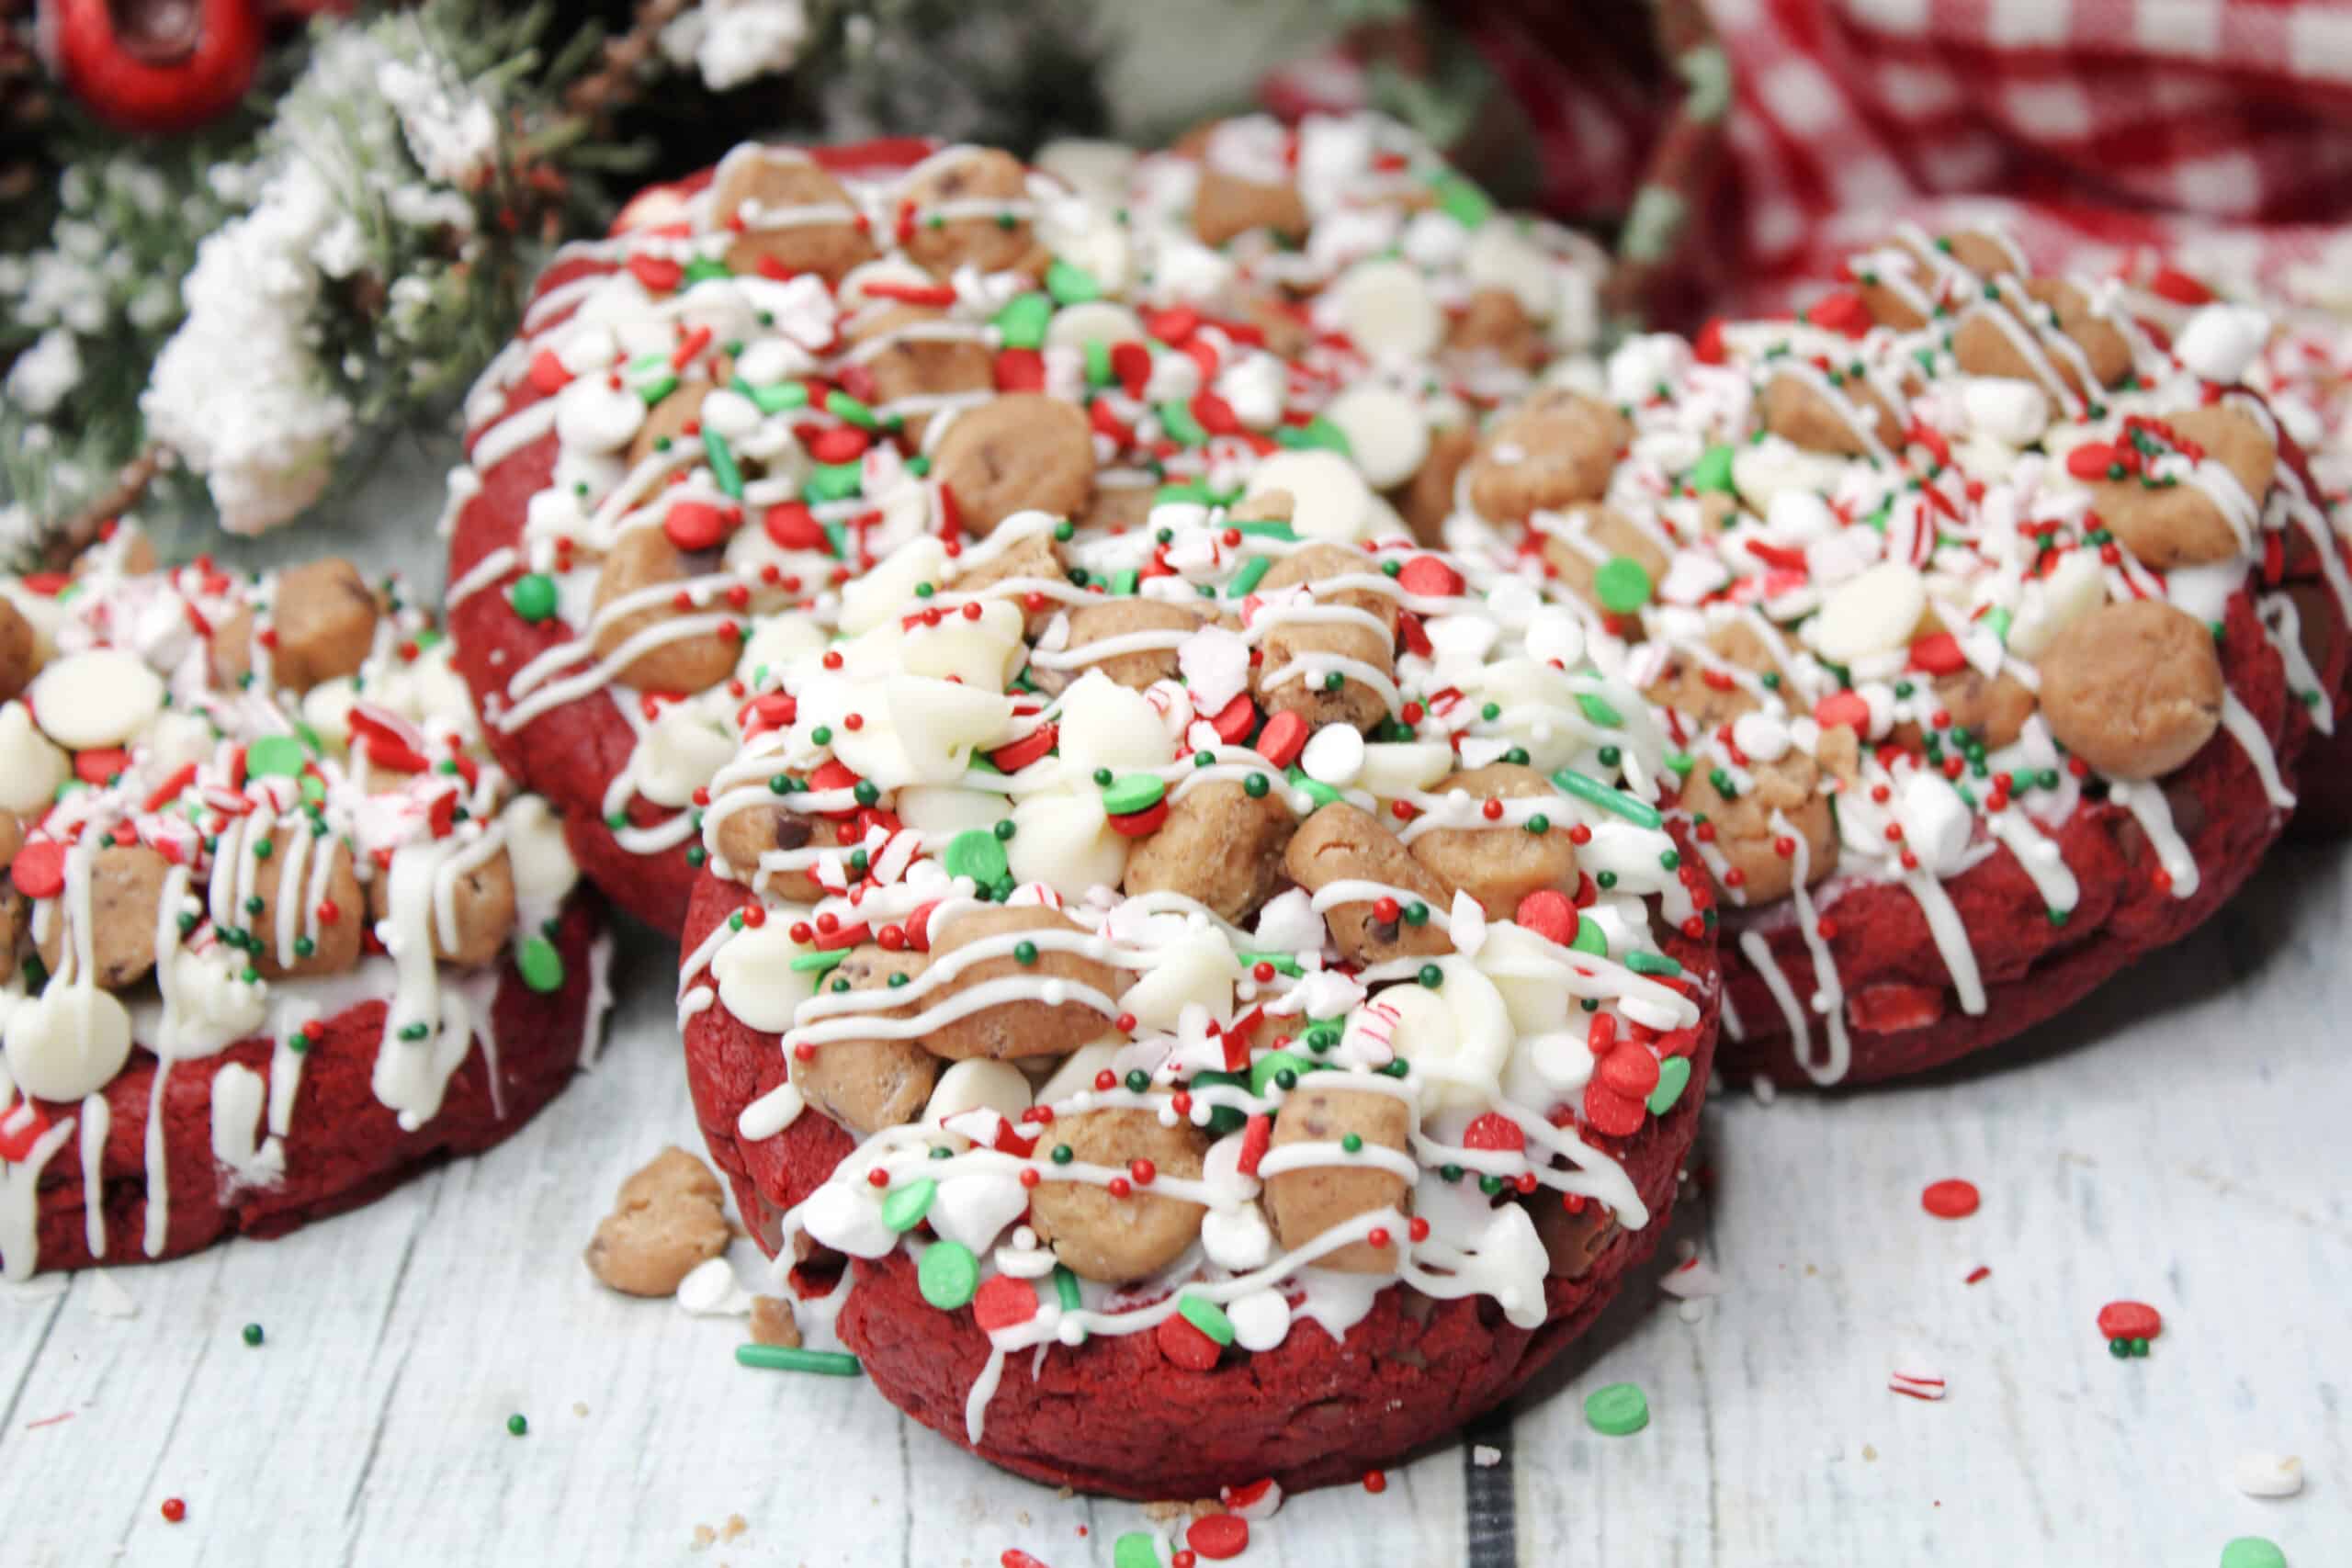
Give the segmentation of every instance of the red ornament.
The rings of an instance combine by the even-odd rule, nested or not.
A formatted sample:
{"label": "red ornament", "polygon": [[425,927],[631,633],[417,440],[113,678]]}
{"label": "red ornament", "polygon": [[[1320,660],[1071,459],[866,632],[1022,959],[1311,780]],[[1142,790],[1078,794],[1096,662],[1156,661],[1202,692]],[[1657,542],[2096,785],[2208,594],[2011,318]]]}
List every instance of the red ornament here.
{"label": "red ornament", "polygon": [[198,129],[232,109],[253,85],[265,43],[261,6],[254,0],[150,0],[144,4],[116,5],[107,0],[44,0],[40,28],[58,76],[96,118],[121,130],[155,135]]}

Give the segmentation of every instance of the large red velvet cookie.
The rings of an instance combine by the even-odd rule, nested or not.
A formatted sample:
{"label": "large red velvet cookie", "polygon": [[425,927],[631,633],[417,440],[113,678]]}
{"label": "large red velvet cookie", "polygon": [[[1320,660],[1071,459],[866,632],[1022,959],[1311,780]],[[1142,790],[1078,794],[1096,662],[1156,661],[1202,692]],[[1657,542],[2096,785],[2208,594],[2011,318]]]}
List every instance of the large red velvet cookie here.
{"label": "large red velvet cookie", "polygon": [[698,1119],[754,1233],[773,1254],[850,1271],[822,1308],[887,1396],[977,1452],[1040,1479],[1142,1496],[1201,1495],[1271,1474],[1289,1486],[1333,1481],[1400,1456],[1501,1398],[1583,1326],[1660,1234],[1713,1056],[1716,1012],[1713,903],[1690,845],[1649,802],[1664,775],[1662,739],[1634,690],[1579,663],[1576,626],[1510,560],[1426,552],[1403,533],[1354,545],[1306,539],[1272,497],[1255,515],[1173,501],[1150,515],[1155,571],[1105,592],[1136,543],[1115,528],[1069,529],[1073,569],[1036,612],[950,570],[898,601],[868,602],[885,579],[852,585],[842,638],[787,660],[745,704],[744,752],[716,773],[706,819],[707,866],[683,934],[681,1010]]}
{"label": "large red velvet cookie", "polygon": [[452,480],[449,612],[463,670],[502,762],[561,806],[581,863],[619,901],[664,932],[675,931],[695,865],[698,792],[725,753],[741,693],[797,644],[777,623],[829,614],[843,584],[928,539],[984,548],[1000,581],[1058,581],[1071,567],[1057,539],[1001,535],[1008,514],[1035,507],[1093,526],[1137,526],[1158,496],[1230,501],[1249,483],[1292,491],[1309,532],[1342,533],[1373,510],[1434,526],[1476,415],[1588,334],[1597,253],[1570,235],[1502,218],[1404,128],[1368,116],[1317,121],[1296,133],[1250,121],[1223,140],[1294,152],[1313,174],[1290,198],[1315,228],[1304,251],[1272,247],[1260,224],[1207,243],[1164,207],[1192,201],[1190,161],[1159,161],[1148,175],[1159,204],[1129,213],[992,150],[892,141],[822,152],[744,146],[707,176],[647,193],[610,240],[568,248],[537,286],[521,334],[468,400],[469,466]]}
{"label": "large red velvet cookie", "polygon": [[560,1088],[592,1044],[607,1000],[596,909],[544,801],[517,792],[481,750],[465,691],[447,670],[447,646],[393,580],[373,584],[338,559],[245,580],[199,565],[169,572],[138,570],[143,543],[118,536],[64,576],[0,583],[0,960],[16,978],[0,994],[0,1270],[18,1280],[39,1269],[174,1257],[236,1230],[265,1236],[363,1201],[435,1157],[485,1148],[518,1127]]}
{"label": "large red velvet cookie", "polygon": [[1849,278],[1794,321],[1713,322],[1695,340],[1637,338],[1612,355],[1600,385],[1540,394],[1490,427],[1458,489],[1464,521],[1508,530],[1579,610],[1605,665],[1643,688],[1675,739],[1679,798],[1724,904],[1725,1071],[1827,1086],[1914,1072],[2012,1036],[2206,918],[2251,871],[2296,804],[2297,760],[2346,681],[2340,600],[2316,589],[2337,548],[2324,495],[2288,423],[2245,377],[2268,330],[2263,318],[2212,305],[2174,320],[2114,281],[2035,276],[2002,235],[1904,232],[1850,262]]}

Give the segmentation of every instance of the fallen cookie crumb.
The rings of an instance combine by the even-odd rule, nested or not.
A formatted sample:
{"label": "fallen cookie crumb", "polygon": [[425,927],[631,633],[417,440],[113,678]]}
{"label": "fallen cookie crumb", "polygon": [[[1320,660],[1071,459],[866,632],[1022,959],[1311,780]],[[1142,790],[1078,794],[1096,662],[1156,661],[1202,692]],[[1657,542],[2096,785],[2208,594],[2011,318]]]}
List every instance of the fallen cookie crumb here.
{"label": "fallen cookie crumb", "polygon": [[603,1283],[624,1293],[646,1297],[673,1295],[692,1269],[724,1251],[729,1234],[718,1181],[700,1159],[673,1145],[667,1148],[622,1183],[614,1209],[599,1224],[584,1256],[589,1268]]}
{"label": "fallen cookie crumb", "polygon": [[764,1346],[796,1348],[801,1347],[802,1339],[789,1303],[782,1298],[758,1295],[752,1299],[750,1322],[751,1336],[753,1343]]}

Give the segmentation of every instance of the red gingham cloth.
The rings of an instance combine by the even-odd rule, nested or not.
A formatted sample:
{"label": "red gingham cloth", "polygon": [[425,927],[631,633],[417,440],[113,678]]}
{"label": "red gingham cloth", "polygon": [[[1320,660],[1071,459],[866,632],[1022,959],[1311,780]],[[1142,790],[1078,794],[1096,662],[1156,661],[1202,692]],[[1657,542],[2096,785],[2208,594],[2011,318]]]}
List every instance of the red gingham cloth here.
{"label": "red gingham cloth", "polygon": [[[1728,167],[1716,189],[1689,192],[1702,217],[1683,243],[1687,281],[1717,308],[1757,310],[1791,303],[1901,218],[1935,229],[1990,218],[2006,222],[2041,267],[2102,268],[2163,254],[2226,285],[2310,294],[2327,285],[2352,299],[2352,0],[1702,0],[1732,73]],[[1455,0],[1430,10],[1472,40],[1532,128],[1542,167],[1542,206],[1566,217],[1626,209],[1679,88],[1644,37],[1653,0]],[[1269,92],[1279,108],[1361,97],[1363,72],[1340,56],[1286,74],[1324,93]]]}

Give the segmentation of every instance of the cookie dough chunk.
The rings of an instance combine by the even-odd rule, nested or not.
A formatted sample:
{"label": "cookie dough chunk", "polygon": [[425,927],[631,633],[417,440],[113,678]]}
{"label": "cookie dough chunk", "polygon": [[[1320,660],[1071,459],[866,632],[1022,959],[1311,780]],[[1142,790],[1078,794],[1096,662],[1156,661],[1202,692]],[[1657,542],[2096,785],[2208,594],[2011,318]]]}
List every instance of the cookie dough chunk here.
{"label": "cookie dough chunk", "polygon": [[958,592],[978,594],[1001,583],[1022,585],[993,597],[1019,598],[1023,610],[1024,636],[1035,641],[1060,611],[1060,603],[1041,592],[1038,584],[1066,582],[1067,567],[1060,546],[1050,531],[1027,532],[954,578],[952,587]]}
{"label": "cookie dough chunk", "polygon": [[[89,875],[89,968],[84,972],[76,956],[76,974],[87,973],[98,987],[115,991],[136,982],[154,968],[157,914],[169,864],[159,852],[143,845],[108,845],[92,858]],[[58,971],[67,942],[74,942],[78,956],[80,933],[69,930],[68,902],[61,899],[53,905],[38,944],[42,962],[52,974]]]}
{"label": "cookie dough chunk", "polygon": [[[2131,348],[2114,326],[2093,311],[2087,296],[2060,278],[2035,278],[2022,285],[2030,305],[2022,305],[2006,286],[2000,304],[1972,312],[1953,334],[1952,354],[1959,367],[1972,375],[2014,378],[2047,387],[2048,374],[2054,373],[2068,391],[2082,398],[2121,378],[2131,368]],[[2041,315],[2036,305],[2050,312],[2046,321],[2028,319]],[[2083,369],[2087,365],[2094,386],[2086,386]]]}
{"label": "cookie dough chunk", "polygon": [[[1362,1138],[1364,1148],[1377,1147],[1409,1152],[1410,1112],[1405,1100],[1376,1091],[1317,1087],[1310,1076],[1283,1100],[1272,1131],[1271,1148],[1276,1152],[1298,1145],[1329,1145],[1325,1158],[1268,1177],[1265,1183],[1266,1207],[1283,1249],[1292,1251],[1361,1215],[1407,1208],[1408,1182],[1387,1169],[1344,1152],[1340,1141],[1351,1133]],[[1396,1269],[1398,1253],[1395,1244],[1382,1249],[1358,1240],[1315,1259],[1315,1267],[1356,1273],[1391,1273]]]}
{"label": "cookie dough chunk", "polygon": [[[986,344],[937,309],[902,304],[857,317],[846,330],[847,340],[859,350],[854,358],[871,377],[875,407],[888,412],[899,404],[956,399],[990,390],[994,384],[993,360]],[[928,426],[929,409],[912,406],[904,411],[906,439],[920,444]]]}
{"label": "cookie dough chunk", "polygon": [[1206,166],[1201,172],[1193,207],[1193,222],[1195,234],[1205,245],[1219,246],[1249,231],[1263,229],[1292,243],[1305,240],[1311,222],[1298,192],[1294,186],[1264,184],[1248,180]]}
{"label": "cookie dough chunk", "polygon": [[[973,963],[956,971],[954,979],[929,998],[932,1007],[949,1010],[962,995],[999,981],[1029,980],[1035,993],[943,1022],[922,1040],[929,1052],[953,1061],[979,1056],[1001,1059],[1068,1055],[1107,1032],[1110,1016],[1076,995],[1056,1003],[1043,994],[1057,980],[1068,987],[1089,987],[1105,998],[1116,998],[1128,983],[1119,969],[1083,953],[1037,941],[1031,963],[1022,963],[1018,942],[1013,952]],[[1049,937],[1085,931],[1069,917],[1046,908],[985,908],[962,913],[933,936],[932,964],[948,966],[963,949],[990,939]]]}
{"label": "cookie dough chunk", "polygon": [[[595,591],[594,649],[599,660],[611,658],[633,638],[686,617],[708,615],[705,609],[680,610],[672,596],[652,592],[704,574],[699,558],[681,553],[659,527],[638,527],[624,533],[603,562]],[[694,693],[722,682],[734,671],[739,645],[712,628],[667,637],[639,651],[615,673],[617,682],[642,691]],[[652,601],[607,615],[607,607],[631,595],[643,595]]]}
{"label": "cookie dough chunk", "polygon": [[1253,799],[1239,783],[1221,780],[1201,784],[1177,796],[1161,829],[1141,841],[1128,860],[1124,889],[1131,896],[1167,890],[1192,897],[1227,921],[1243,923],[1285,886],[1283,852],[1296,823],[1287,805],[1272,792]]}
{"label": "cookie dough chunk", "polygon": [[[267,978],[339,974],[356,966],[360,954],[363,927],[357,914],[365,903],[348,844],[334,836],[314,837],[303,825],[280,823],[270,835],[271,854],[255,860],[252,896],[261,899],[261,909],[248,919],[248,928],[261,942],[252,952],[255,968]],[[310,889],[324,886],[319,902],[332,906],[336,919],[315,918]],[[328,865],[323,884],[317,881],[321,855]],[[289,871],[297,880],[288,886]],[[281,942],[281,932],[293,933]]]}
{"label": "cookie dough chunk", "polygon": [[[1283,864],[1290,878],[1311,894],[1335,883],[1359,881],[1375,883],[1442,910],[1451,903],[1451,889],[1374,818],[1355,806],[1340,803],[1323,807],[1302,823],[1286,846]],[[1340,952],[1351,962],[1366,965],[1402,956],[1438,956],[1452,951],[1450,940],[1430,923],[1416,925],[1401,918],[1381,920],[1376,898],[1336,904],[1324,916]]]}
{"label": "cookie dough chunk", "polygon": [[[1170,642],[1200,627],[1203,615],[1191,607],[1157,600],[1122,598],[1083,605],[1070,613],[1069,651],[1076,654],[1096,644],[1138,637]],[[1140,692],[1159,680],[1175,680],[1180,673],[1177,648],[1168,646],[1110,653],[1085,667],[1098,670],[1116,683]]]}
{"label": "cookie dough chunk", "polygon": [[1443,523],[1453,512],[1457,478],[1480,445],[1476,432],[1464,424],[1432,430],[1429,452],[1413,476],[1389,496],[1419,542],[1432,548],[1442,546]]}
{"label": "cookie dough chunk", "polygon": [[[1317,612],[1340,609],[1357,613],[1343,619],[1307,618],[1277,606],[1260,611],[1261,619],[1270,619],[1261,642],[1262,659],[1251,675],[1261,705],[1270,713],[1294,711],[1316,726],[1343,722],[1367,731],[1389,714],[1385,694],[1341,667],[1340,660],[1368,666],[1385,677],[1393,676],[1398,607],[1394,598],[1372,589],[1329,586],[1335,578],[1378,576],[1368,556],[1342,546],[1317,543],[1277,560],[1261,580],[1258,591],[1262,599],[1304,584],[1310,589]],[[1328,683],[1331,672],[1342,676],[1337,690]]]}
{"label": "cookie dough chunk", "polygon": [[[1124,1199],[1090,1181],[1047,1179],[1034,1190],[1029,1221],[1038,1236],[1076,1275],[1101,1282],[1122,1283],[1148,1277],[1172,1263],[1197,1236],[1205,1210],[1201,1205],[1137,1186]],[[1206,1138],[1186,1122],[1162,1127],[1157,1113],[1120,1109],[1090,1111],[1057,1121],[1041,1142],[1069,1145],[1075,1164],[1124,1168],[1139,1159],[1150,1159],[1159,1177],[1195,1179],[1202,1174]]]}
{"label": "cookie dough chunk", "polygon": [[1477,513],[1492,522],[1521,522],[1538,509],[1558,509],[1581,501],[1597,501],[1605,493],[1617,458],[1632,438],[1632,425],[1613,408],[1580,392],[1562,388],[1544,388],[1532,393],[1510,414],[1487,432],[1469,467],[1469,498]]}
{"label": "cookie dough chunk", "polygon": [[916,209],[917,220],[904,245],[908,256],[943,277],[967,264],[985,273],[1017,271],[1040,276],[1049,259],[1027,218],[1016,214],[1010,224],[1001,223],[994,209],[956,217],[951,209],[968,207],[1010,209],[1026,197],[1028,174],[1021,162],[999,149],[975,149],[913,181],[903,196]]}
{"label": "cookie dough chunk", "polygon": [[[1774,762],[1752,764],[1746,784],[1734,784],[1726,795],[1705,760],[1689,777],[1680,798],[1683,808],[1713,826],[1715,847],[1728,865],[1715,879],[1736,901],[1750,905],[1767,904],[1784,897],[1795,886],[1795,856],[1780,853],[1781,834],[1771,822],[1775,812],[1782,816],[1806,847],[1806,886],[1817,885],[1837,868],[1839,841],[1831,805],[1824,792],[1825,771],[1817,759],[1793,748]],[[1823,752],[1837,749],[1852,755],[1852,730],[1840,728],[1824,732]]]}
{"label": "cookie dough chunk", "polygon": [[1478,360],[1498,362],[1530,371],[1537,367],[1546,355],[1541,329],[1528,315],[1517,294],[1508,288],[1486,288],[1472,293],[1464,310],[1450,323],[1445,343],[1446,354]]}
{"label": "cookie dough chunk", "polygon": [[2105,773],[2130,780],[2152,780],[2179,768],[2212,737],[2219,726],[2226,689],[2218,652],[2208,626],[2162,600],[2134,600],[2100,606],[2064,626],[2041,661],[2042,707],[2053,735],[2065,748]]}
{"label": "cookie dough chunk", "polygon": [[[454,870],[445,865],[436,875],[435,907],[427,918],[435,956],[439,961],[468,967],[488,963],[502,952],[514,926],[515,894],[511,860],[503,849],[476,863]],[[370,914],[379,922],[389,917],[390,875],[379,874],[368,886]],[[445,924],[441,909],[449,908],[454,918]]]}
{"label": "cookie dough chunk", "polygon": [[[1577,876],[1575,851],[1563,823],[1538,836],[1521,826],[1435,829],[1421,835],[1410,845],[1410,854],[1445,885],[1470,893],[1491,920],[1510,919],[1526,895],[1546,889],[1574,892]],[[1476,801],[1555,796],[1558,792],[1540,772],[1521,764],[1498,763],[1456,774],[1442,782],[1445,791],[1464,790]]]}
{"label": "cookie dough chunk", "polygon": [[[2188,478],[2168,485],[2151,486],[2135,476],[2094,484],[2094,510],[2122,544],[2143,563],[2159,570],[2225,561],[2239,554],[2242,547],[2220,504],[2203,485]],[[2201,449],[2208,461],[2220,463],[2259,515],[2276,477],[2277,451],[2269,434],[2245,412],[2222,403],[2166,415],[2164,422],[2176,435]]]}
{"label": "cookie dough chunk", "polygon": [[1546,532],[1541,547],[1545,563],[1556,572],[1556,581],[1597,610],[1604,610],[1596,587],[1600,569],[1620,556],[1639,563],[1653,583],[1662,581],[1669,564],[1666,550],[1615,509],[1603,504],[1573,509],[1568,521],[1568,532],[1577,536],[1573,541]]}
{"label": "cookie dough chunk", "polygon": [[[818,1047],[813,1061],[793,1060],[791,1077],[810,1104],[865,1136],[914,1120],[922,1111],[941,1073],[940,1060],[912,1040],[865,1038],[830,1042]],[[892,953],[875,945],[857,947],[825,976],[827,982],[846,980],[852,993],[891,989],[898,976],[910,984],[928,967],[924,954],[910,952]],[[877,1016],[894,1020],[908,1017],[912,1008],[901,1006]]]}
{"label": "cookie dough chunk", "polygon": [[[306,691],[326,680],[355,674],[371,651],[380,608],[375,594],[350,561],[330,558],[288,570],[277,581],[267,615],[275,641],[269,655],[271,684],[278,690]],[[255,621],[254,610],[243,606],[214,627],[210,662],[216,681],[232,688],[253,669]]]}
{"label": "cookie dough chunk", "polygon": [[600,1221],[584,1255],[588,1268],[605,1285],[628,1295],[651,1298],[672,1295],[690,1270],[724,1251],[729,1238],[720,1184],[701,1160],[673,1145],[632,1175],[621,1186],[613,1210]]}
{"label": "cookie dough chunk", "polygon": [[1871,437],[1888,451],[1900,448],[1903,427],[1895,412],[1866,379],[1849,376],[1837,389],[1851,411],[1838,406],[1808,378],[1788,374],[1774,375],[1765,389],[1761,404],[1764,427],[1804,450],[1850,457],[1873,456]]}
{"label": "cookie dough chunk", "polygon": [[1528,1205],[1537,1235],[1545,1248],[1552,1278],[1583,1279],[1600,1259],[1621,1231],[1613,1214],[1599,1203],[1588,1203],[1580,1212],[1570,1213],[1555,1194],[1541,1193]]}
{"label": "cookie dough chunk", "polygon": [[628,460],[632,468],[658,453],[670,452],[680,441],[689,439],[687,432],[698,424],[701,409],[714,387],[710,381],[698,379],[683,382],[649,409],[628,448]]}
{"label": "cookie dough chunk", "polygon": [[[2020,736],[2025,722],[2034,713],[2037,704],[2034,693],[2007,671],[1990,678],[1971,667],[1936,678],[1932,684],[1937,707],[1950,718],[1950,728],[1964,729],[1994,750],[2008,746]],[[1925,739],[1918,724],[1897,726],[1893,738],[1899,744],[1915,748]]]}
{"label": "cookie dough chunk", "polygon": [[38,643],[32,626],[12,602],[0,596],[0,702],[12,700],[22,694],[38,670]]}
{"label": "cookie dough chunk", "polygon": [[714,218],[722,228],[740,217],[745,228],[726,252],[728,266],[739,272],[756,271],[764,257],[793,272],[815,272],[834,285],[849,271],[877,254],[869,236],[855,226],[856,212],[844,188],[827,172],[802,154],[782,149],[763,151],[729,160],[712,196]]}
{"label": "cookie dough chunk", "polygon": [[777,806],[757,804],[728,809],[716,825],[716,849],[733,880],[764,889],[792,903],[813,904],[824,896],[824,891],[805,870],[769,870],[762,876],[760,857],[769,852],[804,850],[815,838],[817,824],[809,818]]}
{"label": "cookie dough chunk", "polygon": [[1718,666],[1728,665],[1755,678],[1786,678],[1764,634],[1745,618],[1726,621],[1710,630],[1704,642],[1719,662],[1713,666],[1692,655],[1677,653],[1666,674],[1645,692],[1653,703],[1672,708],[1697,721],[1702,728],[1711,730],[1765,705],[1752,686]]}
{"label": "cookie dough chunk", "polygon": [[1093,436],[1085,414],[1074,404],[1039,393],[1015,393],[999,397],[957,416],[941,441],[936,454],[937,473],[955,497],[967,528],[984,536],[1013,513],[1035,508],[1066,518],[1084,512],[1093,486]]}

